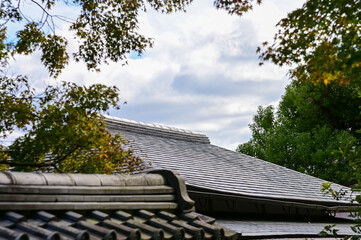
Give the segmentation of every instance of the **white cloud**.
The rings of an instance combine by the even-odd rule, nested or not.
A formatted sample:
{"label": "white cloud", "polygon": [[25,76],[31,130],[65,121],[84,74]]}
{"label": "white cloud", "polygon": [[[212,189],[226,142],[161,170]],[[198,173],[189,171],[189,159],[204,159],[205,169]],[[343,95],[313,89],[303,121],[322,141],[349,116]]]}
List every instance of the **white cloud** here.
{"label": "white cloud", "polygon": [[16,139],[19,137],[23,136],[24,134],[24,132],[20,130],[16,130],[11,132],[6,132],[7,136],[7,138],[6,139],[0,138],[0,147],[1,145],[4,146],[10,146],[15,140]]}
{"label": "white cloud", "polygon": [[[101,67],[101,73],[88,72],[84,64],[71,62],[58,79],[76,82],[83,84],[101,83],[118,86],[123,100],[128,102],[119,112],[111,111],[113,115],[134,120],[167,125],[205,132],[211,139],[212,143],[234,150],[237,144],[248,140],[250,136],[248,126],[259,105],[266,105],[278,102],[288,81],[285,76],[286,69],[280,69],[271,63],[259,68],[256,49],[263,41],[272,39],[275,30],[274,25],[290,11],[301,5],[305,0],[271,0],[267,1],[242,17],[230,16],[225,11],[217,10],[209,0],[196,0],[188,8],[187,13],[179,13],[168,15],[163,15],[150,11],[140,16],[140,26],[141,32],[155,41],[154,48],[148,49],[143,57],[129,60],[129,65],[123,67],[119,64],[113,63]],[[41,66],[38,55],[32,58],[20,57],[12,64],[14,72],[28,74],[38,86],[53,82]],[[73,48],[77,44],[71,43]]]}

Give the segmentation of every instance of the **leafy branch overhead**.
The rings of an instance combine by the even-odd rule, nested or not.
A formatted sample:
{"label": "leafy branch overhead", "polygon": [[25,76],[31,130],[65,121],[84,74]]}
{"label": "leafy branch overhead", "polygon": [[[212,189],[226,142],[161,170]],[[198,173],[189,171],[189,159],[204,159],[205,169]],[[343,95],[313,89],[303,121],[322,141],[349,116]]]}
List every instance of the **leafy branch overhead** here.
{"label": "leafy branch overhead", "polygon": [[[39,95],[31,88],[27,77],[10,78],[5,75],[0,77],[0,138],[5,138],[13,132],[20,130],[25,134],[19,137],[7,148],[0,146],[0,170],[12,169],[16,170],[97,173],[125,172],[138,167],[141,162],[127,142],[119,135],[111,135],[107,130],[101,113],[112,107],[118,108],[119,92],[117,88],[97,84],[86,88],[72,83],[62,83],[59,87],[49,86]],[[70,1],[40,0],[1,0],[0,5],[0,62],[4,68],[10,57],[20,54],[30,55],[37,51],[41,51],[41,61],[52,76],[57,77],[73,55],[75,61],[84,61],[89,70],[98,70],[99,65],[110,61],[126,63],[127,56],[132,52],[142,54],[146,48],[152,46],[152,39],[139,34],[139,14],[150,9],[163,13],[170,13],[184,10],[193,0],[74,0]],[[217,9],[224,9],[230,14],[241,15],[251,9],[254,3],[260,4],[260,0],[215,0],[214,4]],[[65,22],[78,43],[78,49],[73,52],[69,50],[69,31],[64,34],[56,28]],[[56,10],[59,6],[77,12],[77,14],[55,15]],[[16,37],[10,36],[16,27]],[[0,70],[1,74],[6,71]]]}
{"label": "leafy branch overhead", "polygon": [[290,72],[292,78],[301,81],[322,82],[327,85],[332,82],[340,84],[346,84],[355,82],[360,80],[361,68],[361,24],[361,13],[360,15],[361,3],[359,0],[312,0],[305,3],[303,7],[292,12],[278,23],[279,30],[271,44],[265,42],[258,50],[260,53],[261,64],[265,61],[271,61],[276,64],[281,66],[294,64],[295,68]]}
{"label": "leafy branch overhead", "polygon": [[[57,22],[62,21],[67,23],[78,42],[80,48],[72,55],[76,61],[84,61],[89,70],[98,70],[98,65],[110,61],[126,63],[126,57],[133,51],[141,55],[147,47],[152,47],[152,39],[139,33],[139,26],[138,17],[141,12],[146,12],[150,8],[162,13],[170,13],[178,11],[184,11],[193,0],[101,0],[97,1],[89,0],[58,1],[52,0],[21,0],[17,1],[3,0],[0,4],[0,59],[4,64],[9,56],[17,54],[30,54],[39,49],[42,53],[41,60],[52,76],[56,77],[69,62],[68,39],[56,30]],[[252,8],[253,0],[215,0],[214,4],[217,9],[225,9],[228,13],[240,15]],[[57,5],[63,5],[80,11],[74,20],[67,17],[51,14]],[[31,17],[26,14],[25,3],[30,3],[39,11],[36,17]],[[16,23],[19,28],[14,39],[9,39],[8,34],[10,23]],[[261,0],[257,0],[258,5]]]}
{"label": "leafy branch overhead", "polygon": [[38,95],[29,87],[27,78],[8,79],[4,77],[0,81],[0,104],[4,109],[0,113],[0,133],[5,135],[19,128],[25,131],[25,135],[17,138],[10,147],[1,149],[0,154],[0,161],[2,171],[10,167],[14,170],[21,170],[32,171],[36,170],[66,172],[100,173],[125,172],[138,168],[141,161],[133,152],[132,148],[128,144],[119,134],[113,135],[106,129],[106,124],[100,113],[106,111],[111,107],[118,107],[118,89],[114,87],[108,87],[99,84],[88,87],[83,87],[70,83],[63,83],[58,87],[48,87],[44,93]]}

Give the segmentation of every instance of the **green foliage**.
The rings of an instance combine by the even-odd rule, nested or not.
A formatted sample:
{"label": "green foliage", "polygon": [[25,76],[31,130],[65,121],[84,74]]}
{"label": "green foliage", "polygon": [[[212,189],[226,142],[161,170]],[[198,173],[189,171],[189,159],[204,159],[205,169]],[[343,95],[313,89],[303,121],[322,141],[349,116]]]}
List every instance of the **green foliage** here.
{"label": "green foliage", "polygon": [[[247,12],[253,9],[253,0],[235,0],[237,1],[231,0],[215,0],[214,5],[217,9],[225,9],[228,13],[232,15],[235,14],[241,16],[243,15],[243,13]],[[257,5],[262,3],[262,0],[256,0]]]}
{"label": "green foliage", "polygon": [[[256,144],[255,136],[247,143],[239,146],[238,150],[247,153],[262,156],[267,160],[328,180],[344,184],[356,184],[353,188],[359,188],[361,183],[361,169],[360,114],[360,97],[356,94],[361,87],[361,30],[360,26],[361,18],[361,2],[357,0],[307,0],[301,8],[293,11],[278,23],[279,30],[275,35],[272,43],[265,42],[256,51],[260,54],[260,66],[266,61],[270,61],[280,66],[287,65],[291,67],[290,74],[291,79],[298,82],[290,85],[286,90],[277,112],[273,113],[276,120],[271,130],[266,130],[272,134],[263,134],[265,145]],[[320,235],[337,237],[337,229],[327,225]],[[335,193],[329,185],[324,185],[324,190],[338,199],[340,193]],[[360,224],[351,228],[356,234],[360,234]],[[360,235],[347,237],[344,239],[359,239]],[[355,209],[359,220],[361,209]]]}
{"label": "green foliage", "polygon": [[337,238],[338,236],[337,232],[340,230],[333,228],[337,225],[334,224],[332,225],[328,225],[323,228],[325,229],[321,231],[319,235],[322,237],[326,237],[331,236]]}
{"label": "green foliage", "polygon": [[322,183],[322,187],[321,191],[325,194],[331,194],[334,199],[339,200],[343,199],[344,197],[347,193],[348,192],[343,189],[341,189],[337,191],[332,188],[332,186],[333,182]]}
{"label": "green foliage", "polygon": [[[132,149],[120,135],[112,135],[106,130],[104,120],[100,113],[106,111],[111,107],[118,107],[118,88],[110,88],[103,85],[93,85],[87,88],[64,82],[58,87],[48,86],[42,94],[37,95],[30,86],[26,77],[9,78],[3,75],[0,79],[0,137],[5,138],[14,131],[19,129],[25,132],[24,136],[17,138],[13,144],[7,148],[0,145],[0,172],[8,169],[32,171],[47,171],[95,173],[107,173],[128,171],[140,164],[140,159],[134,156]],[[41,50],[41,61],[52,77],[57,77],[68,63],[71,55],[78,61],[84,61],[89,69],[99,71],[98,65],[110,61],[126,63],[127,57],[132,51],[142,54],[146,48],[152,46],[153,40],[138,33],[138,15],[150,8],[162,13],[170,13],[184,10],[193,0],[102,0],[96,1],[88,0],[57,1],[53,0],[29,1],[39,10],[29,17],[24,12],[24,1],[3,0],[0,4],[0,62],[4,68],[9,58],[18,54],[29,55]],[[239,15],[252,9],[254,0],[215,0],[214,4],[217,9],[225,9],[229,14]],[[66,22],[78,43],[78,51],[69,53],[67,37],[56,32],[56,26],[59,21]],[[78,9],[80,13],[72,19],[67,16],[52,15],[52,10],[60,5]],[[10,39],[8,28],[11,24],[12,31],[16,26],[16,39]],[[254,1],[260,5],[261,0]]]}
{"label": "green foliage", "polygon": [[279,31],[275,36],[272,44],[264,43],[263,47],[258,49],[261,53],[260,57],[261,61],[265,61],[269,60],[280,66],[295,64],[295,68],[291,70],[291,78],[301,81],[309,81],[315,83],[322,82],[327,85],[332,82],[340,84],[355,83],[360,84],[361,64],[361,54],[360,50],[361,46],[361,27],[360,29],[361,16],[360,12],[361,6],[361,2],[357,0],[312,0],[305,3],[303,7],[292,12],[278,23]]}
{"label": "green foliage", "polygon": [[[132,149],[120,135],[112,135],[106,130],[104,119],[100,114],[112,107],[118,107],[118,88],[110,88],[103,85],[93,85],[87,88],[64,82],[58,87],[48,86],[42,94],[37,95],[31,87],[26,77],[9,78],[3,75],[0,79],[0,138],[5,138],[14,131],[19,129],[25,132],[24,136],[17,138],[13,144],[7,148],[0,145],[0,172],[9,169],[31,171],[45,171],[99,173],[123,172],[128,171],[140,164],[140,159],[134,156]],[[52,0],[33,0],[29,2],[39,12],[33,11],[31,17],[24,13],[24,1],[3,0],[0,4],[0,59],[1,67],[6,67],[9,57],[19,54],[30,55],[37,51],[41,51],[41,61],[52,77],[57,77],[68,63],[71,55],[78,61],[84,61],[89,69],[99,71],[99,65],[110,61],[126,63],[128,55],[133,51],[142,54],[146,48],[152,46],[153,40],[139,33],[138,18],[140,13],[152,9],[162,13],[170,13],[184,10],[193,0],[101,0],[97,1],[89,0],[56,1]],[[214,4],[217,9],[225,9],[229,14],[239,15],[252,9],[254,0],[215,0]],[[55,31],[59,21],[66,22],[78,43],[78,50],[72,54],[69,50],[67,36]],[[52,10],[59,6],[79,9],[78,15],[73,17],[54,15]],[[12,31],[17,27],[15,39],[10,39],[8,29],[11,25]],[[254,1],[260,5],[261,0]]]}
{"label": "green foliage", "polygon": [[[41,61],[52,76],[57,77],[63,68],[68,64],[70,53],[68,47],[68,39],[56,31],[56,27],[60,21],[67,23],[74,37],[78,42],[78,51],[74,52],[73,56],[76,61],[84,61],[89,69],[99,71],[98,65],[109,61],[120,62],[124,64],[127,62],[127,56],[133,51],[140,55],[153,44],[153,40],[139,33],[138,15],[142,12],[146,12],[148,8],[167,14],[178,11],[185,11],[186,6],[190,4],[193,0],[166,0],[162,1],[156,0],[102,0],[98,1],[88,0],[57,1],[53,0],[41,1],[33,0],[29,2],[39,10],[34,12],[31,17],[24,15],[24,1],[17,1],[3,0],[0,4],[0,62],[5,63],[9,57],[18,54],[30,55],[37,50],[42,50]],[[225,9],[229,14],[235,14],[239,15],[252,9],[253,0],[215,0],[214,4],[217,9]],[[73,18],[52,14],[53,9],[60,5],[79,9],[79,14]],[[10,23],[17,23],[10,26],[14,29],[17,25],[16,39],[8,39],[8,27]],[[259,5],[261,0],[256,1]]]}
{"label": "green foliage", "polygon": [[87,87],[78,86],[71,83],[63,83],[58,87],[48,86],[44,93],[37,95],[29,86],[27,79],[19,77],[15,80],[4,77],[0,79],[0,108],[4,110],[1,114],[0,132],[4,136],[19,128],[25,131],[25,135],[17,138],[13,144],[7,148],[1,148],[0,157],[1,170],[5,170],[10,167],[14,170],[29,171],[39,170],[44,171],[98,173],[126,172],[132,170],[141,163],[140,159],[134,156],[132,149],[119,134],[112,135],[106,129],[106,124],[100,113],[106,111],[111,107],[118,107],[118,89],[114,87],[108,87],[98,84]]}
{"label": "green foliage", "polygon": [[273,111],[271,107],[259,109],[253,123],[250,127],[252,131],[252,139],[248,142],[239,146],[237,150],[306,173],[343,184],[355,183],[360,178],[359,171],[360,135],[356,132],[361,128],[360,119],[360,99],[357,95],[357,89],[361,86],[360,76],[361,60],[360,43],[361,29],[359,23],[361,22],[360,1],[352,0],[315,0],[307,2],[299,9],[292,12],[278,23],[279,31],[275,34],[274,41],[270,44],[266,42],[257,50],[260,54],[261,65],[266,61],[270,61],[280,66],[289,65],[293,67],[290,71],[290,76],[294,81],[286,90],[277,112]]}
{"label": "green foliage", "polygon": [[[333,197],[333,198],[337,200],[342,199],[346,195],[355,196],[351,201],[354,205],[350,210],[349,217],[353,218],[355,225],[351,226],[350,227],[354,234],[345,236],[341,239],[348,240],[355,240],[360,239],[361,235],[361,206],[361,198],[359,184],[356,187],[354,186],[351,193],[342,189],[337,191],[332,188],[333,182],[323,183],[322,189],[322,193],[326,194],[330,193]],[[338,233],[337,225],[333,224],[334,225],[329,225],[325,226],[323,230],[318,234],[323,237],[331,236],[339,238]]]}
{"label": "green foliage", "polygon": [[323,83],[315,85],[307,82],[293,82],[286,88],[286,92],[281,101],[276,112],[271,105],[265,108],[259,107],[258,111],[254,118],[254,123],[249,125],[252,132],[252,138],[247,142],[238,146],[237,151],[256,157],[305,173],[327,180],[348,185],[357,182],[360,165],[357,160],[360,150],[359,134],[355,131],[361,127],[361,117],[359,113],[361,102],[356,89],[350,86],[343,86],[335,84],[324,85]]}
{"label": "green foliage", "polygon": [[257,113],[253,118],[254,122],[248,126],[252,132],[252,139],[246,143],[238,145],[237,151],[253,156],[257,157],[261,159],[267,159],[265,148],[267,144],[267,140],[270,136],[274,134],[274,127],[275,121],[274,110],[273,106],[269,106],[264,108],[259,105]]}
{"label": "green foliage", "polygon": [[0,111],[0,137],[7,137],[10,132],[14,130],[14,126],[23,130],[29,122],[29,120],[33,118],[33,113],[35,109],[35,106],[33,106],[34,94],[33,90],[30,87],[26,78],[18,77],[14,79],[5,77],[2,77],[0,84],[0,104],[2,111]]}

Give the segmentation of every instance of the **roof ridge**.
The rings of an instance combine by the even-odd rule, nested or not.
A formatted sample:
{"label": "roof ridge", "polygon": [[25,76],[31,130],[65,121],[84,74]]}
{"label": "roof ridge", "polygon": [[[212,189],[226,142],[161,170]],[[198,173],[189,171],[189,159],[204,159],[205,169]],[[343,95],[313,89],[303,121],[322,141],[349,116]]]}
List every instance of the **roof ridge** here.
{"label": "roof ridge", "polygon": [[166,183],[163,176],[155,174],[137,174],[133,175],[117,174],[92,174],[70,173],[53,173],[31,172],[0,172],[0,185],[21,185],[44,186],[68,186],[87,187],[122,186],[161,186],[166,185]]}
{"label": "roof ridge", "polygon": [[193,131],[180,128],[173,127],[157,124],[153,124],[121,118],[112,116],[103,115],[108,125],[107,127],[113,129],[124,131],[140,133],[148,135],[163,137],[194,142],[208,143],[209,145],[210,141],[209,139],[205,134],[201,132]]}

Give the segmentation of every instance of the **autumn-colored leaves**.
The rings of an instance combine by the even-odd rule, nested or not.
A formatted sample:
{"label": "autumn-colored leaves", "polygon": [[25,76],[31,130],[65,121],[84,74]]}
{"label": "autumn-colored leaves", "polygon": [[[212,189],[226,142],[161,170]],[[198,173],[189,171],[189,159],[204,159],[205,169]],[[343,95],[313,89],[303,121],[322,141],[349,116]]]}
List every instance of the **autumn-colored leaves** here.
{"label": "autumn-colored leaves", "polygon": [[79,86],[69,83],[63,83],[58,87],[49,86],[44,93],[37,94],[29,86],[26,78],[11,79],[1,78],[0,83],[0,105],[3,109],[0,114],[1,118],[0,131],[3,135],[18,129],[24,130],[24,135],[17,138],[15,142],[7,148],[2,147],[0,154],[0,162],[3,170],[9,169],[25,171],[46,171],[69,172],[96,173],[128,172],[139,167],[141,160],[133,152],[132,148],[120,134],[112,135],[106,128],[105,121],[100,113],[106,111],[111,107],[118,107],[118,89],[104,86],[99,84],[88,87]]}

